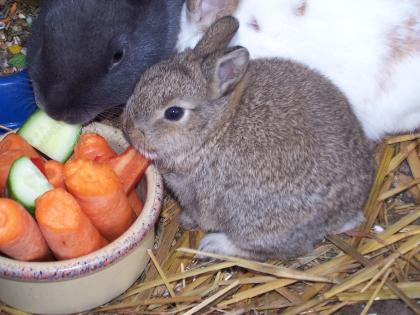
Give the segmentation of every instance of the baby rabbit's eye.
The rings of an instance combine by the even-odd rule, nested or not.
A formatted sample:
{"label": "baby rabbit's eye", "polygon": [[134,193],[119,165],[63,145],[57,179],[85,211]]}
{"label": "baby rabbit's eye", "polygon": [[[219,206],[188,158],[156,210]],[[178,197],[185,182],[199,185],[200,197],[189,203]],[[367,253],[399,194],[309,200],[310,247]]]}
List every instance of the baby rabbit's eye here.
{"label": "baby rabbit's eye", "polygon": [[173,107],[168,107],[170,108],[166,109],[165,114],[164,113],[166,119],[172,121],[177,121],[181,119],[183,117],[184,113],[184,109],[180,107],[175,107],[175,106]]}

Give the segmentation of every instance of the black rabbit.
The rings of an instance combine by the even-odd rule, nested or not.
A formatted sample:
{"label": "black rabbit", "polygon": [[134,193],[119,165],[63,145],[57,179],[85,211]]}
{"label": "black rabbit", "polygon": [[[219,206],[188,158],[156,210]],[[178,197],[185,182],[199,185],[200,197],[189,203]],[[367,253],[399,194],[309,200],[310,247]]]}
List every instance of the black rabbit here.
{"label": "black rabbit", "polygon": [[106,109],[125,104],[141,73],[148,67],[166,57],[173,51],[179,30],[179,16],[184,0],[43,0],[39,17],[34,24],[31,36],[28,43],[28,69],[31,76],[38,105],[45,110],[51,117],[69,122],[87,122]]}

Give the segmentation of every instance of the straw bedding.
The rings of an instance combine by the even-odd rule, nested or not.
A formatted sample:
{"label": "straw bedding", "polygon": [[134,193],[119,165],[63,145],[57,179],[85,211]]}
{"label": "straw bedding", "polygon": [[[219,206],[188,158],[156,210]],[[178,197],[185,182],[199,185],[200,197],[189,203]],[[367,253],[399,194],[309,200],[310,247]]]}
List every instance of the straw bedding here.
{"label": "straw bedding", "polygon": [[[420,313],[420,252],[420,133],[387,138],[377,148],[378,170],[364,209],[367,222],[359,229],[344,234],[332,236],[317,246],[313,252],[304,257],[289,261],[268,261],[264,263],[229,257],[200,253],[209,257],[208,262],[195,259],[196,249],[203,234],[198,231],[184,231],[179,228],[177,218],[180,208],[168,194],[160,217],[155,248],[147,253],[151,258],[148,268],[138,281],[120,297],[108,304],[84,314],[304,314],[396,314],[400,315]],[[26,313],[0,305],[0,314],[22,315]]]}
{"label": "straw bedding", "polygon": [[[184,231],[179,228],[177,218],[180,208],[171,197],[167,196],[160,218],[155,248],[149,252],[151,261],[146,271],[132,287],[120,297],[108,304],[85,314],[281,314],[396,314],[401,315],[419,313],[420,285],[420,162],[419,155],[420,133],[388,138],[379,145],[377,150],[378,170],[364,211],[368,221],[357,231],[330,237],[318,246],[311,254],[292,261],[271,261],[260,263],[229,257],[209,255],[212,260],[204,262],[195,259],[197,245],[203,235],[197,231]],[[25,313],[0,304],[0,314],[24,315]],[[18,2],[27,4],[28,0]]]}
{"label": "straw bedding", "polygon": [[420,238],[420,184],[419,133],[389,138],[379,145],[377,151],[378,171],[364,210],[367,221],[362,227],[346,234],[331,236],[317,247],[312,254],[290,261],[270,261],[262,263],[230,257],[208,255],[211,260],[203,262],[194,258],[199,241],[203,235],[197,231],[183,231],[178,228],[177,215],[180,210],[175,201],[168,196],[162,211],[156,248],[148,253],[152,259],[147,270],[140,280],[119,298],[94,312],[104,314],[279,314],[410,314],[419,313],[420,285],[420,256],[419,252]]}

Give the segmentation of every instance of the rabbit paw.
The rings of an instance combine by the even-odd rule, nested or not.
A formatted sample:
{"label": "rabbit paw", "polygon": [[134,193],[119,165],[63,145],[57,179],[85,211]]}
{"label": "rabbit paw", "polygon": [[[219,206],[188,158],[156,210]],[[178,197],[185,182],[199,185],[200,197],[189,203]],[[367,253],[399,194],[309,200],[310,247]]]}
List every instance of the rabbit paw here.
{"label": "rabbit paw", "polygon": [[182,211],[179,216],[179,218],[180,226],[185,229],[190,230],[195,230],[199,228],[198,225],[187,212],[183,211]]}
{"label": "rabbit paw", "polygon": [[[198,250],[204,252],[213,253],[226,256],[234,256],[246,258],[251,258],[252,254],[239,248],[228,238],[226,234],[222,233],[210,233],[205,236],[201,241]],[[203,255],[200,255],[196,258],[203,259],[207,259],[209,258]]]}

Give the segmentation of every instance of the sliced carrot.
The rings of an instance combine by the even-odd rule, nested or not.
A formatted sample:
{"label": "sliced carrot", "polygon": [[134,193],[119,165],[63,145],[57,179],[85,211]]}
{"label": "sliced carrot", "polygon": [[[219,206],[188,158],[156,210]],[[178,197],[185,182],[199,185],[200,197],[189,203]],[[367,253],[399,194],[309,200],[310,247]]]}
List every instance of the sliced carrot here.
{"label": "sliced carrot", "polygon": [[35,261],[44,260],[49,257],[51,253],[43,236],[34,218],[29,214],[27,210],[18,203],[10,199],[4,198],[0,198],[0,251],[12,258],[25,261]]}
{"label": "sliced carrot", "polygon": [[41,173],[45,175],[45,166],[46,160],[44,158],[40,157],[34,157],[30,158],[31,162],[41,171]]}
{"label": "sliced carrot", "polygon": [[15,160],[23,156],[27,156],[30,158],[41,157],[36,150],[31,147],[23,138],[18,135],[14,133],[11,133],[6,136],[0,142],[0,197],[3,195],[11,165],[12,165]]}
{"label": "sliced carrot", "polygon": [[74,159],[66,162],[64,166],[65,182],[66,186],[70,193],[74,196],[81,206],[83,211],[87,214],[102,235],[110,241],[114,240],[127,230],[134,220],[135,216],[129,204],[128,199],[117,176],[110,166],[106,164],[84,159]]}
{"label": "sliced carrot", "polygon": [[109,159],[107,163],[111,166],[120,179],[122,183],[123,187],[126,192],[133,190],[140,180],[141,179],[150,163],[146,158],[142,156],[139,152],[132,147],[128,147],[123,153],[113,158]]}
{"label": "sliced carrot", "polygon": [[80,136],[77,144],[74,149],[74,152],[71,159],[85,158],[86,159],[98,161],[104,161],[111,158],[115,157],[117,155],[111,147],[105,138],[97,134],[93,133],[85,133]]}
{"label": "sliced carrot", "polygon": [[64,165],[61,163],[57,161],[53,160],[50,160],[44,163],[44,173],[50,183],[51,184],[56,188],[65,188],[64,175]]}
{"label": "sliced carrot", "polygon": [[34,157],[39,156],[39,155],[35,149],[24,139],[22,137],[15,133],[11,133],[7,135],[6,135],[0,143],[0,153],[1,153],[12,150],[20,150],[24,152],[30,157]]}
{"label": "sliced carrot", "polygon": [[145,158],[136,150],[132,147],[128,147],[122,154],[118,155],[116,153],[111,147],[105,138],[95,133],[86,133],[81,135],[72,155],[72,159],[83,158],[100,162],[105,162],[110,164],[122,182],[124,190],[127,192],[133,189],[137,184],[145,172],[150,162]]}
{"label": "sliced carrot", "polygon": [[69,259],[79,257],[92,252],[104,246],[108,243],[95,227],[72,195],[61,188],[56,188],[45,193],[36,200],[36,206],[35,215],[41,230],[47,242],[57,259]]}
{"label": "sliced carrot", "polygon": [[133,211],[136,215],[137,216],[139,216],[143,208],[143,203],[138,196],[136,192],[134,190],[127,194],[129,203]]}

